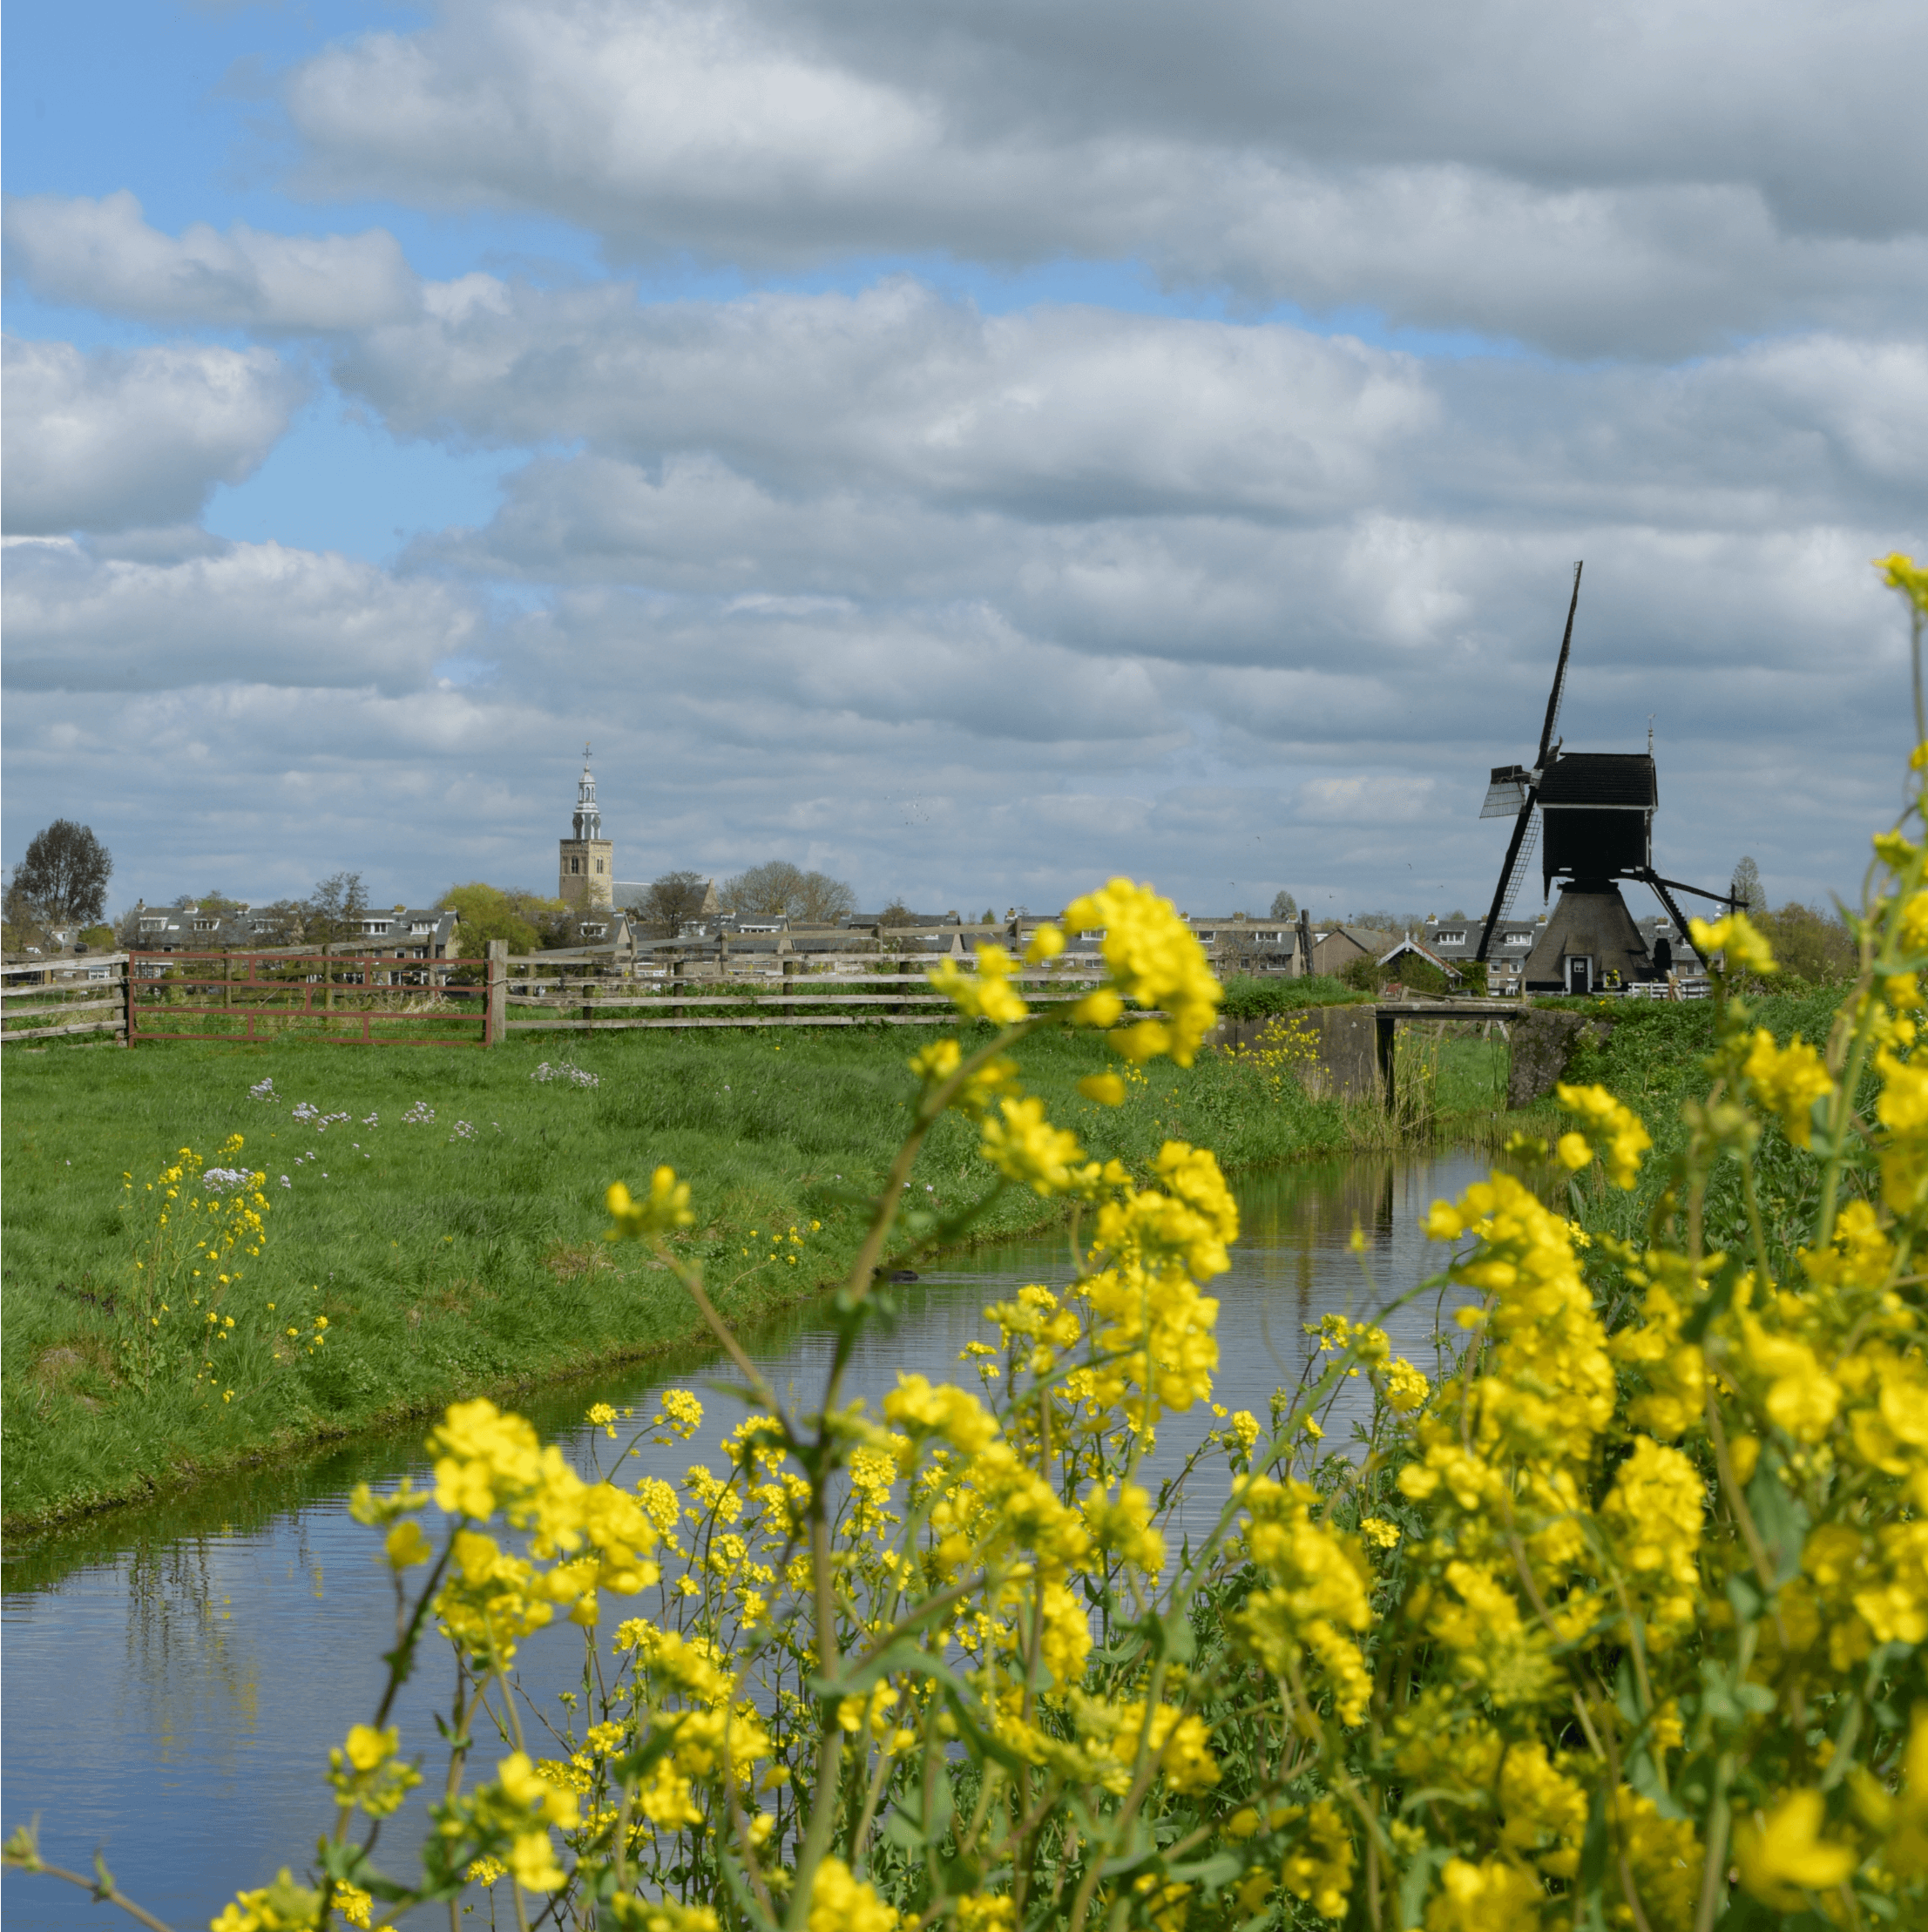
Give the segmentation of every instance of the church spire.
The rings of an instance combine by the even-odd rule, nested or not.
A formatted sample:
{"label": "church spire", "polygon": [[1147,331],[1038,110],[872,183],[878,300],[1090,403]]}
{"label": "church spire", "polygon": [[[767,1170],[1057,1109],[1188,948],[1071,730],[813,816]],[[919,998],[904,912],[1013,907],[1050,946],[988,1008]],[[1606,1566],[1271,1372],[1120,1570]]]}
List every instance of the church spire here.
{"label": "church spire", "polygon": [[578,784],[578,797],[573,819],[574,838],[578,841],[593,841],[601,839],[600,816],[596,797],[595,782],[590,765],[591,747],[585,741],[584,767]]}

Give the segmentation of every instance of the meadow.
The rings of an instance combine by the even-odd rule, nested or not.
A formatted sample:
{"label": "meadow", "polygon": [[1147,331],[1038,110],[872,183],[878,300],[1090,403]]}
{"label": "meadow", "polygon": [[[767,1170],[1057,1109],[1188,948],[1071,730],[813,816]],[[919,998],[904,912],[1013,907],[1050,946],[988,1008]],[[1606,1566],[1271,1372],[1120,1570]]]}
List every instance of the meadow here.
{"label": "meadow", "polygon": [[[4,1515],[9,1535],[484,1391],[496,1393],[686,1341],[699,1326],[687,1296],[653,1257],[605,1244],[605,1189],[666,1163],[702,1178],[700,1224],[679,1238],[734,1321],[815,1294],[846,1273],[917,1094],[905,1060],[921,1029],[522,1037],[495,1051],[183,1044],[139,1050],[77,1044],[9,1055],[5,1149]],[[1112,1064],[1100,1039],[1052,1033],[1032,1044],[1026,1071],[1054,1120],[1078,1132],[1093,1154],[1142,1170],[1166,1138],[1208,1143],[1235,1166],[1338,1152],[1389,1131],[1383,1118],[1317,1099],[1208,1052],[1190,1071],[1161,1061],[1133,1074],[1116,1110],[1080,1098],[1076,1081]],[[267,1174],[264,1249],[226,1289],[165,1319],[218,1321],[194,1372],[134,1387],[126,1368],[137,1320],[129,1293],[149,1183],[186,1146],[209,1161],[235,1132],[245,1146],[229,1163]],[[1503,1065],[1494,1049],[1456,1041],[1441,1064],[1438,1132],[1460,1138],[1491,1111]],[[939,1216],[991,1178],[966,1122],[941,1121],[919,1165],[914,1192]],[[959,1240],[1035,1227],[1062,1212],[1025,1188],[1005,1187]],[[595,1081],[534,1076],[566,1060]]]}

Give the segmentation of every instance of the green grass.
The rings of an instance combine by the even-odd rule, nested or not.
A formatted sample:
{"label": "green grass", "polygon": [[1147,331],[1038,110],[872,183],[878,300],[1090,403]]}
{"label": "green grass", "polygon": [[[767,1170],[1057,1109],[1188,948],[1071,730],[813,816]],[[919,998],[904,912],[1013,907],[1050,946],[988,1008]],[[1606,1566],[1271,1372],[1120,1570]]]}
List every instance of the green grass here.
{"label": "green grass", "polygon": [[[604,1189],[668,1162],[693,1183],[700,1224],[687,1238],[727,1314],[743,1322],[835,1282],[847,1268],[906,1121],[914,1086],[903,1064],[921,1030],[524,1037],[497,1050],[178,1044],[130,1050],[82,1043],[13,1051],[6,1060],[3,1509],[10,1533],[485,1391],[495,1393],[687,1341],[696,1325],[682,1290],[639,1246],[604,1245]],[[211,1349],[219,1386],[175,1377],[139,1394],[121,1372],[134,1243],[122,1205],[124,1172],[138,1192],[182,1145],[208,1155],[233,1132],[246,1135],[245,1159],[270,1175],[267,1249],[221,1304],[237,1320],[232,1340]],[[1167,1137],[1207,1144],[1230,1166],[1343,1151],[1361,1140],[1360,1116],[1288,1087],[1280,1098],[1212,1053],[1189,1071],[1154,1064],[1118,1111],[1079,1098],[1076,1079],[1113,1063],[1098,1039],[1045,1035],[1024,1050],[1025,1081],[1096,1155],[1141,1166]],[[930,1136],[913,1192],[948,1210],[991,1183],[968,1123],[950,1117]],[[1029,1192],[1006,1192],[976,1231],[991,1236],[1038,1225],[1052,1211]],[[593,1090],[531,1080],[537,1063],[568,1056],[599,1076]],[[301,1100],[351,1118],[321,1133],[290,1118]],[[311,1334],[317,1314],[328,1320],[326,1344],[290,1343],[288,1325]],[[276,1106],[247,1097],[265,1075],[284,1098]],[[433,1125],[403,1123],[417,1101],[436,1110]],[[171,1307],[170,1317],[199,1323],[206,1310]]]}
{"label": "green grass", "polygon": [[1255,1018],[1308,1007],[1355,1004],[1372,1001],[1374,995],[1354,989],[1335,976],[1317,975],[1297,978],[1278,976],[1234,975],[1224,982],[1223,1013],[1236,1019]]}

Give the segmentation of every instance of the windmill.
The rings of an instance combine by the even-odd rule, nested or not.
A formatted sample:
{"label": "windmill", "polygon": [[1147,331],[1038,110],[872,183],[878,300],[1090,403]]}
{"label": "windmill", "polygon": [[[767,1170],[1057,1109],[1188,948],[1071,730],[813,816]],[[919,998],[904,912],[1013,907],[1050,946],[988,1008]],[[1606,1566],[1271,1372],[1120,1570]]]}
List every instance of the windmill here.
{"label": "windmill", "polygon": [[1652,864],[1651,822],[1659,800],[1652,744],[1645,753],[1564,753],[1557,731],[1571,652],[1582,565],[1576,564],[1569,610],[1535,762],[1493,768],[1481,817],[1513,817],[1513,829],[1475,958],[1486,962],[1496,927],[1508,915],[1537,841],[1545,893],[1561,878],[1560,899],[1525,963],[1525,991],[1588,993],[1615,972],[1624,983],[1663,976],[1625,904],[1616,882],[1634,879],[1652,888],[1682,935],[1687,924],[1671,893],[1684,892],[1731,904],[1730,897],[1661,877]]}

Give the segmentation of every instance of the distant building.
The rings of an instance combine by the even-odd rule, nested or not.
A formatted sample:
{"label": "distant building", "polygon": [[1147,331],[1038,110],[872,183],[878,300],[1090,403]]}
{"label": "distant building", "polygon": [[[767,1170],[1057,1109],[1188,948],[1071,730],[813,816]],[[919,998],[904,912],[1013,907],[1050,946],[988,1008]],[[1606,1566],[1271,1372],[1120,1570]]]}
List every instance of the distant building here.
{"label": "distant building", "polygon": [[[204,912],[192,905],[147,909],[142,902],[136,909],[134,946],[138,950],[163,952],[263,949],[283,944],[279,924],[242,902],[227,912]],[[457,915],[451,909],[412,909],[399,905],[388,911],[365,910],[354,930],[336,944],[372,956],[427,960],[456,957]]]}
{"label": "distant building", "polygon": [[578,783],[578,794],[572,821],[572,835],[558,841],[558,897],[583,914],[614,908],[613,842],[603,839],[600,816],[590,760],[590,746],[585,744],[585,764]]}

